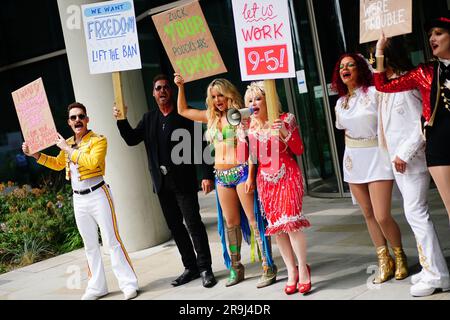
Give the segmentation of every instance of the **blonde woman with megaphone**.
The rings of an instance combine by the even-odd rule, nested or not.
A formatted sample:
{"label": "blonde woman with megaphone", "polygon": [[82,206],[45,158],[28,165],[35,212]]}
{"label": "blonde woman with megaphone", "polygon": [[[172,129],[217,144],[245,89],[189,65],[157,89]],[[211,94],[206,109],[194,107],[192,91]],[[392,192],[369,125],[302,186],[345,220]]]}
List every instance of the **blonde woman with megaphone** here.
{"label": "blonde woman with megaphone", "polygon": [[[265,236],[265,223],[259,211],[257,195],[255,188],[254,172],[255,166],[248,163],[248,153],[244,129],[242,125],[238,127],[228,123],[227,112],[231,109],[241,109],[243,102],[242,98],[235,86],[227,80],[222,78],[215,79],[208,85],[206,101],[207,109],[201,110],[188,107],[185,94],[184,80],[180,74],[175,73],[174,81],[179,90],[177,103],[178,113],[182,116],[197,122],[207,123],[207,139],[214,149],[216,196],[218,212],[218,228],[221,240],[225,264],[230,271],[226,286],[232,286],[244,280],[244,267],[241,262],[241,250],[242,236],[249,244],[251,236],[250,225],[253,230],[258,247],[262,254],[263,273],[257,284],[258,289],[272,284],[276,282],[277,269],[272,260],[270,238]],[[227,249],[225,231],[228,237],[229,254]],[[222,223],[224,217],[226,226]]]}

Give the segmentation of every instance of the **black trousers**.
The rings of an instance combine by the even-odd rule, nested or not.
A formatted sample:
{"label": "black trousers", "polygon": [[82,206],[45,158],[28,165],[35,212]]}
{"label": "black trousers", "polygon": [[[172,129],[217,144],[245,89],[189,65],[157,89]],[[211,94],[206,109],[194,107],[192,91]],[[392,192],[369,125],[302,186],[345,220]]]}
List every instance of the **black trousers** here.
{"label": "black trousers", "polygon": [[[174,239],[180,253],[184,267],[189,269],[202,271],[211,269],[211,254],[206,229],[201,219],[199,209],[198,196],[196,191],[185,192],[181,190],[176,186],[173,175],[170,171],[166,176],[163,176],[162,187],[158,195],[165,219]],[[182,222],[184,218],[186,225]]]}

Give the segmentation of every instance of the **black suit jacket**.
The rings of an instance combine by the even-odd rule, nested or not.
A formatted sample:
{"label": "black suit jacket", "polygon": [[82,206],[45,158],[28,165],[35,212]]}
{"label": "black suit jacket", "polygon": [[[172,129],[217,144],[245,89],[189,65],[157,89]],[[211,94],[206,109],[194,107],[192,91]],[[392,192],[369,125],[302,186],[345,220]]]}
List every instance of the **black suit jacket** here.
{"label": "black suit jacket", "polygon": [[[153,180],[153,191],[157,193],[161,190],[162,182],[162,177],[158,155],[158,141],[157,134],[158,114],[159,110],[155,109],[144,114],[142,118],[134,130],[130,125],[127,119],[117,121],[117,126],[122,137],[129,146],[134,146],[143,141],[147,152],[149,169]],[[194,150],[194,122],[179,115],[175,109],[171,112],[175,112],[174,129],[181,128],[189,130],[191,139],[191,159],[190,163],[184,163],[176,165],[171,168],[173,176],[178,189],[186,192],[198,190],[198,185],[196,171],[194,163],[194,153],[197,152],[197,159],[202,159],[201,170],[201,175],[202,179],[214,180],[213,166],[206,164],[203,158],[203,151],[200,156],[199,150]],[[209,148],[203,140],[202,142],[203,150],[205,147]]]}

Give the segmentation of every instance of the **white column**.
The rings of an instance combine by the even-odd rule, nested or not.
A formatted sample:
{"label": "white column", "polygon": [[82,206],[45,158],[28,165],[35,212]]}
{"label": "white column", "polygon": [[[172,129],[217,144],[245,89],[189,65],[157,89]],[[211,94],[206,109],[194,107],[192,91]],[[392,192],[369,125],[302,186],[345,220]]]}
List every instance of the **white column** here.
{"label": "white column", "polygon": [[[88,126],[95,132],[106,136],[108,141],[108,150],[106,160],[106,175],[105,180],[110,184],[114,199],[120,234],[127,250],[131,252],[151,247],[166,241],[170,238],[170,233],[165,222],[157,196],[152,192],[152,182],[148,168],[146,152],[143,143],[134,147],[128,147],[119,134],[112,111],[114,97],[111,74],[90,75],[81,14],[81,5],[101,1],[77,0],[58,0],[58,4],[73,86],[76,100],[86,106],[90,121]],[[128,106],[128,118],[133,128],[148,109],[145,96],[141,70],[122,72],[122,78],[125,102]]]}

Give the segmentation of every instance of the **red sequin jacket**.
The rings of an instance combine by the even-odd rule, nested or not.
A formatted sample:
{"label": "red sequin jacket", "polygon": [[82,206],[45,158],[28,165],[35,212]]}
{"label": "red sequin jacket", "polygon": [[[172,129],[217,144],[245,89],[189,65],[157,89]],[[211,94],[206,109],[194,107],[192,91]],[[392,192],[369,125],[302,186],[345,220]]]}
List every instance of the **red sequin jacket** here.
{"label": "red sequin jacket", "polygon": [[[385,72],[376,72],[374,75],[375,86],[378,91],[390,93],[411,90],[416,88],[421,92],[422,98],[422,115],[426,121],[425,125],[432,126],[434,118],[433,115],[436,106],[431,107],[432,101],[431,96],[433,77],[435,73],[434,62],[428,62],[430,63],[420,64],[414,69],[408,72],[404,75],[395,79],[387,80]],[[439,87],[437,93],[437,97],[433,101],[439,102]]]}

